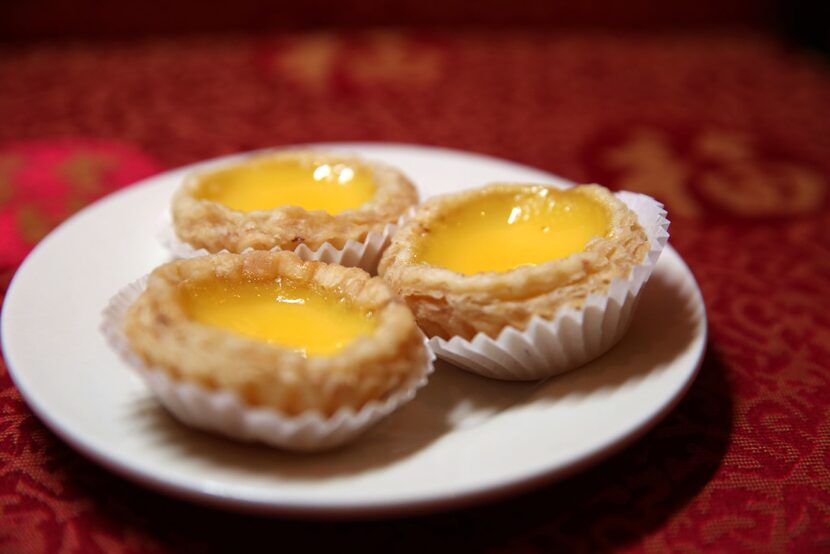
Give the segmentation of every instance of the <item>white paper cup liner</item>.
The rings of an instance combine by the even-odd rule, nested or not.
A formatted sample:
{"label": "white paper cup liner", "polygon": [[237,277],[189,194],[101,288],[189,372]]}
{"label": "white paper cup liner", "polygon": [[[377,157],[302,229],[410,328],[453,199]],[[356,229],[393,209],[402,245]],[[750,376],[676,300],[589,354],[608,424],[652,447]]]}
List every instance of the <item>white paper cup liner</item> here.
{"label": "white paper cup liner", "polygon": [[248,442],[259,442],[293,451],[308,452],[334,448],[354,440],[373,425],[413,398],[418,390],[425,385],[434,368],[435,355],[429,352],[427,361],[408,382],[382,400],[373,400],[356,412],[350,408],[342,408],[329,417],[313,411],[296,416],[287,416],[273,409],[248,406],[231,391],[213,391],[194,383],[172,379],[164,370],[147,366],[131,349],[123,330],[123,325],[127,310],[146,287],[147,275],[141,279],[125,287],[114,296],[104,310],[101,329],[110,345],[130,367],[137,371],[165,407],[178,419],[189,426],[217,433],[235,439]]}
{"label": "white paper cup liner", "polygon": [[602,355],[621,339],[627,330],[644,284],[648,280],[669,237],[668,230],[669,222],[662,204],[647,195],[619,191],[616,196],[635,212],[649,239],[650,248],[643,262],[633,267],[628,279],[617,278],[612,281],[605,295],[591,294],[580,308],[561,309],[551,321],[534,316],[524,331],[511,327],[504,328],[495,339],[480,332],[470,340],[456,335],[448,340],[438,337],[431,338],[429,344],[437,356],[463,369],[488,377],[506,380],[534,380],[554,376],[580,366]]}
{"label": "white paper cup liner", "polygon": [[[389,244],[393,235],[405,217],[401,217],[397,224],[388,224],[380,231],[372,231],[367,234],[363,241],[348,239],[341,249],[327,242],[313,250],[303,243],[296,247],[293,251],[306,261],[321,261],[327,263],[334,263],[348,267],[360,267],[372,275],[377,275],[377,266],[384,251]],[[173,257],[178,259],[189,258],[211,254],[206,248],[196,248],[184,241],[180,240],[176,234],[169,214],[164,214],[157,234],[162,245],[166,247]],[[281,247],[274,247],[269,251],[280,251]],[[247,248],[242,253],[251,252],[254,248]],[[222,249],[219,253],[229,252]]]}

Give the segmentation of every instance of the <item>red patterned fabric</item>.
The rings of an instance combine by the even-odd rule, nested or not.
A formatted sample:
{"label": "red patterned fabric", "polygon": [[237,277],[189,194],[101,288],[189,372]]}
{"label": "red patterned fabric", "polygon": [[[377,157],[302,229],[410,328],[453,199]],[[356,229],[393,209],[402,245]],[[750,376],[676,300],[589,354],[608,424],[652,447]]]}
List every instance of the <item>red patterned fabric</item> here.
{"label": "red patterned fabric", "polygon": [[179,0],[173,3],[162,0],[124,0],[114,3],[91,0],[74,0],[70,3],[60,0],[9,0],[0,4],[0,37],[11,39],[36,39],[62,37],[122,37],[164,33],[180,35],[184,33],[237,30],[263,32],[324,26],[353,29],[401,25],[412,26],[486,26],[490,27],[527,26],[564,29],[575,26],[589,26],[609,29],[656,28],[670,29],[721,26],[744,26],[772,29],[781,27],[781,18],[791,12],[804,16],[806,6],[788,9],[783,0],[675,0],[669,3],[650,0],[571,2],[551,2],[543,0],[512,0],[508,10],[502,0],[443,0],[440,5],[420,0],[310,0],[276,3],[271,0],[235,0],[231,2],[212,2],[208,10],[202,0]]}
{"label": "red patterned fabric", "polygon": [[495,32],[438,33],[388,31],[284,35],[267,38],[198,38],[7,47],[0,52],[0,281],[3,292],[22,257],[47,230],[85,203],[158,170],[230,152],[305,141],[370,140],[436,144],[509,158],[574,179],[645,192],[666,201],[673,221],[671,242],[689,263],[702,287],[710,320],[710,347],[699,377],[682,403],[655,430],[620,454],[571,479],[501,502],[447,514],[381,523],[309,523],[262,519],[210,510],[162,497],[114,476],[69,449],[34,417],[11,383],[5,367],[0,368],[0,550],[10,552],[163,552],[359,546],[370,551],[592,552],[613,549],[636,552],[817,552],[830,550],[830,157],[830,73],[821,62],[755,35],[631,35]]}

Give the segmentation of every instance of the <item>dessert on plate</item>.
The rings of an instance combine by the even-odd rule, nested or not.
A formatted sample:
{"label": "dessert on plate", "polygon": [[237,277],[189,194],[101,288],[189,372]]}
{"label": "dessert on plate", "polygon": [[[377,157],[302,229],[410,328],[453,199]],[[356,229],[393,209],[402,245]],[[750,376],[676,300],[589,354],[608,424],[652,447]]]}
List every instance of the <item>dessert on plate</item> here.
{"label": "dessert on plate", "polygon": [[410,398],[431,370],[431,355],[411,313],[382,280],[358,268],[301,260],[294,252],[253,252],[242,254],[216,254],[171,262],[154,270],[142,284],[125,290],[111,302],[105,327],[113,343],[145,377],[166,406],[184,422],[242,439],[254,439],[301,451],[331,447],[348,440]]}
{"label": "dessert on plate", "polygon": [[566,189],[534,184],[493,184],[477,189],[431,198],[396,232],[380,263],[379,274],[405,299],[437,354],[465,368],[488,376],[506,379],[534,379],[559,373],[595,358],[613,345],[625,331],[638,294],[666,241],[668,224],[661,206],[649,197],[628,193],[614,194],[599,185],[584,185]]}
{"label": "dessert on plate", "polygon": [[305,259],[317,259],[373,270],[381,252],[399,220],[418,200],[416,188],[400,171],[388,165],[354,156],[306,150],[286,150],[256,154],[189,174],[174,196],[171,209],[174,237],[173,252],[180,257],[225,251],[239,253],[248,249],[265,250],[294,250]]}

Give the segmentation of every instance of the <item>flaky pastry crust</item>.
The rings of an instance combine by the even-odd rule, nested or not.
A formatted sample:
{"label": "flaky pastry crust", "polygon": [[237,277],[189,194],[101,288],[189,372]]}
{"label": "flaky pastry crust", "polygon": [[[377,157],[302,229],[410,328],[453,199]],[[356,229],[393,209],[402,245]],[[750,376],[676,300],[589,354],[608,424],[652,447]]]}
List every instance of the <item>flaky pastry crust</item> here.
{"label": "flaky pastry crust", "polygon": [[222,169],[263,159],[294,159],[304,163],[323,161],[367,168],[372,172],[377,189],[372,199],[360,207],[333,214],[321,210],[309,211],[297,206],[284,206],[273,209],[247,212],[237,211],[217,202],[195,196],[203,175],[209,174],[210,170],[190,174],[174,196],[171,208],[174,230],[178,238],[196,248],[204,248],[210,252],[230,251],[238,253],[248,249],[268,250],[274,248],[292,250],[304,243],[313,251],[327,242],[339,249],[350,239],[360,242],[372,231],[382,232],[386,225],[396,223],[407,210],[418,202],[417,192],[413,184],[399,171],[391,166],[353,156],[337,155],[305,150],[295,150],[254,155],[216,169]]}
{"label": "flaky pastry crust", "polygon": [[[234,392],[246,405],[269,407],[290,416],[316,410],[328,416],[344,406],[358,410],[371,400],[379,400],[403,386],[424,367],[428,355],[420,332],[410,311],[379,277],[371,277],[363,270],[318,262],[304,262],[293,252],[251,252],[246,254],[219,254],[172,262],[157,268],[149,277],[146,289],[127,311],[124,330],[131,347],[147,366],[162,369],[173,379],[192,382],[212,390]],[[189,320],[183,307],[179,290],[180,283],[217,279],[236,280],[272,280],[279,276],[337,293],[359,307],[373,312],[377,325],[372,335],[360,337],[331,356],[306,358],[296,352]]]}
{"label": "flaky pastry crust", "polygon": [[379,273],[406,302],[414,313],[420,327],[430,337],[438,336],[447,339],[457,335],[470,340],[480,331],[494,338],[508,325],[523,331],[534,314],[549,320],[563,307],[579,307],[591,293],[604,294],[613,278],[628,276],[632,268],[643,261],[649,248],[647,235],[638,222],[636,214],[606,189],[598,185],[582,185],[576,188],[580,193],[588,195],[608,208],[610,224],[608,237],[594,237],[582,251],[561,259],[530,266],[523,266],[504,272],[485,272],[467,275],[416,261],[416,247],[430,231],[430,226],[455,209],[479,196],[523,186],[539,185],[496,183],[477,189],[431,198],[421,205],[416,212],[396,233],[380,262]]}

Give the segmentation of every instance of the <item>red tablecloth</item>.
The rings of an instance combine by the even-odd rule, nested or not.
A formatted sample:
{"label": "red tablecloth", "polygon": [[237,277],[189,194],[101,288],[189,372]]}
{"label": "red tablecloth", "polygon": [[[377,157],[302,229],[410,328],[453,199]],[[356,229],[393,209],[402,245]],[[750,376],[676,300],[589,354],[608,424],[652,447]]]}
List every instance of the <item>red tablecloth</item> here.
{"label": "red tablecloth", "polygon": [[51,228],[87,202],[162,169],[234,151],[308,141],[361,140],[429,143],[506,157],[574,179],[645,192],[666,201],[673,223],[671,240],[700,280],[710,320],[710,345],[701,373],[687,397],[656,429],[622,453],[569,480],[498,503],[450,513],[382,523],[305,523],[256,518],[202,508],[156,495],[108,473],[67,447],[34,417],[0,365],[0,551],[176,552],[266,546],[270,549],[362,546],[370,550],[596,551],[611,548],[639,551],[828,551],[830,545],[830,160],[830,73],[822,62],[754,35],[635,35],[468,32],[462,34],[388,31],[263,37],[157,39],[134,42],[58,43],[0,48],[0,287],[3,291],[28,250]]}

